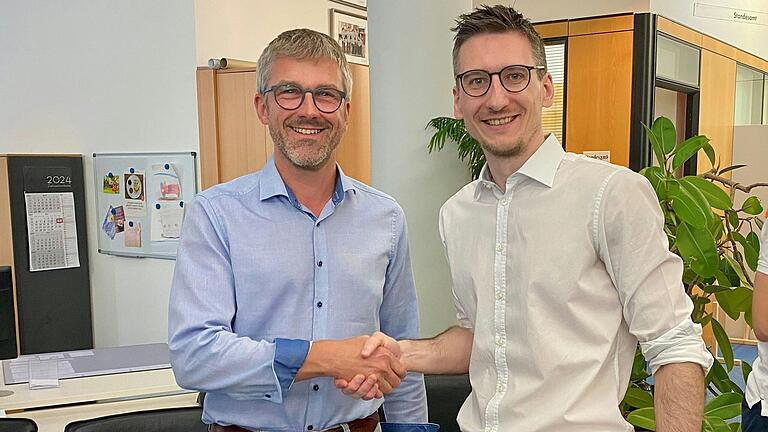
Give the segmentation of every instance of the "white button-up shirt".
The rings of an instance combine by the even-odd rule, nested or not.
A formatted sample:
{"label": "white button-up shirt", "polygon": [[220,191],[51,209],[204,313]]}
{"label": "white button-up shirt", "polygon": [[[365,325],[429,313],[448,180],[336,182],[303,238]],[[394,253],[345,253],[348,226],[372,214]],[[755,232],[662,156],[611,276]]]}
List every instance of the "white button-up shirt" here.
{"label": "white button-up shirt", "polygon": [[[761,415],[768,418],[768,342],[758,342],[758,357],[752,365],[753,369],[748,378],[745,395],[745,399],[750,408],[762,400]],[[763,227],[759,261],[757,271],[768,275],[768,222]]]}
{"label": "white button-up shirt", "polygon": [[471,393],[459,412],[458,422],[464,432],[492,431],[558,432],[633,431],[632,427],[623,419],[618,407],[626,391],[638,339],[653,371],[667,363],[694,362],[708,369],[713,361],[701,338],[701,328],[690,320],[692,305],[683,288],[681,259],[669,251],[659,204],[650,184],[642,176],[627,169],[566,152],[552,134],[537,151],[507,182],[504,194],[492,181],[486,165],[480,179],[468,184],[445,203],[440,213],[440,232],[450,266],[459,324],[475,332],[470,364]]}

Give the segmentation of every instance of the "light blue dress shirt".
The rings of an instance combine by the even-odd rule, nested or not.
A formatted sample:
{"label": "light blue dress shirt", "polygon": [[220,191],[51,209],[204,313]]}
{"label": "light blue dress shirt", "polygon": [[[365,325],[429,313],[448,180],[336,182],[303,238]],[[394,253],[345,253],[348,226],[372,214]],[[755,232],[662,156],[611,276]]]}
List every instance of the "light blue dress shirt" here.
{"label": "light blue dress shirt", "polygon": [[[339,168],[335,192],[317,218],[294,197],[270,159],[262,170],[200,192],[187,209],[174,274],[169,307],[169,342],[171,361],[177,381],[181,387],[207,392],[202,421],[272,431],[317,431],[372,414],[382,404],[381,400],[361,401],[344,396],[329,377],[293,382],[313,340],[350,338],[380,330],[398,339],[419,337],[418,309],[410,261],[404,212],[392,198],[347,176]],[[410,372],[399,388],[385,398],[384,407],[388,422],[426,422],[426,398],[422,376]]]}

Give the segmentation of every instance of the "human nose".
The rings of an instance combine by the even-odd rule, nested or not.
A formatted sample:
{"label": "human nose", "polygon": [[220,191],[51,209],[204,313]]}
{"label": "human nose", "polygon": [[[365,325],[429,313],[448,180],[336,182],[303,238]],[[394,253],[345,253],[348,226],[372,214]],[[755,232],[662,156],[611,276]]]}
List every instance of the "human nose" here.
{"label": "human nose", "polygon": [[491,78],[490,86],[487,95],[486,104],[488,108],[494,111],[498,111],[499,110],[508,104],[510,92],[505,89],[501,83],[499,74],[493,74]]}
{"label": "human nose", "polygon": [[311,90],[306,90],[303,95],[304,96],[297,110],[299,115],[310,117],[320,116],[320,111],[318,110],[314,99],[314,95]]}

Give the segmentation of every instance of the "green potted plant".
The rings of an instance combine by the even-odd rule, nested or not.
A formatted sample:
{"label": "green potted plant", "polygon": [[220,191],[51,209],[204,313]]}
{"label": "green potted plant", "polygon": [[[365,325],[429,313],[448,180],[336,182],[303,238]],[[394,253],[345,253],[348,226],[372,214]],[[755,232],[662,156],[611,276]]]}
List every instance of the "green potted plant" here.
{"label": "green potted plant", "polygon": [[[668,237],[670,250],[681,257],[684,263],[683,284],[694,305],[691,319],[713,334],[719,353],[708,347],[722,362],[716,361],[706,377],[705,386],[710,395],[706,404],[702,431],[727,432],[740,430],[740,424],[731,420],[741,414],[741,403],[744,397],[743,390],[729,378],[728,373],[733,370],[735,361],[730,341],[722,325],[714,316],[714,301],[733,320],[743,316],[751,328],[752,273],[756,270],[760,246],[758,233],[764,222],[758,217],[764,210],[757,197],[749,195],[739,208],[733,207],[736,190],[749,194],[755,188],[768,184],[741,185],[723,175],[744,166],[740,165],[719,168],[714,150],[706,136],[698,135],[677,143],[677,135],[673,123],[665,117],[658,117],[650,128],[644,125],[658,163],[641,171],[655,189],[665,220],[665,231]],[[648,382],[647,366],[638,346],[627,393],[620,407],[628,421],[639,428],[654,431],[653,385]],[[431,119],[427,127],[436,129],[428,146],[430,152],[442,150],[449,139],[457,144],[459,158],[467,163],[474,180],[478,177],[485,160],[480,144],[466,132],[462,120],[445,117]],[[701,150],[716,168],[694,176],[683,176],[680,168]],[[745,361],[741,363],[745,382],[751,368]]]}

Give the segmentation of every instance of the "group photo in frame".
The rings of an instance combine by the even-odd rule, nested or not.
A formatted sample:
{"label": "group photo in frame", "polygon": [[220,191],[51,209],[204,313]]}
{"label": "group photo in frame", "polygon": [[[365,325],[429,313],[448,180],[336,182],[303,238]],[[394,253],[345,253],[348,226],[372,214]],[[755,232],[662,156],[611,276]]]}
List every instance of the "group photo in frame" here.
{"label": "group photo in frame", "polygon": [[367,21],[366,17],[335,9],[330,9],[330,34],[338,43],[342,48],[348,61],[352,63],[367,65],[369,64],[368,48],[368,40]]}

